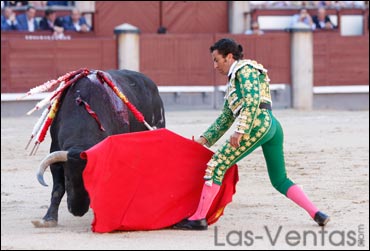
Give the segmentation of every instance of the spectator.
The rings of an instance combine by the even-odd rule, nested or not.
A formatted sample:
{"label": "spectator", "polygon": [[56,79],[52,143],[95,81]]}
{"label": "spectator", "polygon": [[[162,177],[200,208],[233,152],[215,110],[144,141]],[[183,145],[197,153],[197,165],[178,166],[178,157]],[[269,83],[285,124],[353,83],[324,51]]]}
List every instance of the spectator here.
{"label": "spectator", "polygon": [[33,6],[28,6],[26,10],[26,13],[20,14],[16,17],[18,24],[18,30],[22,31],[26,31],[33,32],[39,29],[39,25],[36,19],[35,20],[36,10]]}
{"label": "spectator", "polygon": [[45,11],[45,15],[40,22],[40,29],[43,30],[47,30],[52,31],[54,36],[59,36],[63,35],[64,28],[63,27],[63,21],[62,19],[57,17],[55,11],[51,9],[46,9]]}
{"label": "spectator", "polygon": [[324,7],[320,7],[317,11],[317,15],[313,16],[313,18],[312,19],[315,25],[315,29],[332,29],[336,28],[334,24],[331,21],[328,15],[326,15],[326,11]]}
{"label": "spectator", "polygon": [[11,8],[9,7],[5,7],[3,11],[4,15],[1,15],[1,30],[3,31],[18,30],[18,25],[15,14]]}
{"label": "spectator", "polygon": [[309,28],[313,29],[311,30],[315,29],[315,24],[314,24],[312,19],[306,8],[301,8],[299,13],[294,15],[293,16],[290,24],[290,28],[297,27],[295,26],[303,24],[305,25]]}
{"label": "spectator", "polygon": [[64,18],[64,29],[69,31],[86,32],[90,31],[91,28],[90,27],[87,23],[85,18],[83,17],[78,9],[75,8],[71,10],[71,15]]}
{"label": "spectator", "polygon": [[247,30],[245,33],[245,34],[250,35],[254,34],[259,35],[261,35],[265,33],[260,29],[258,21],[253,21],[251,27],[251,29]]}

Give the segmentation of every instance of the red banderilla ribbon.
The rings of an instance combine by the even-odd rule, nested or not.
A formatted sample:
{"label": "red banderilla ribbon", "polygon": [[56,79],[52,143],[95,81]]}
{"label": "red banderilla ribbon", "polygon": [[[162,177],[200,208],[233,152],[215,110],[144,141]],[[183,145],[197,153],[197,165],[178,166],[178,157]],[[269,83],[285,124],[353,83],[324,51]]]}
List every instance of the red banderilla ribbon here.
{"label": "red banderilla ribbon", "polygon": [[145,126],[150,130],[154,130],[154,128],[152,127],[146,122],[144,117],[142,113],[139,111],[137,109],[133,104],[131,104],[127,98],[103,72],[99,71],[97,73],[98,78],[101,83],[103,83],[105,82],[114,92],[127,106],[128,108],[133,114],[138,121],[144,123]]}

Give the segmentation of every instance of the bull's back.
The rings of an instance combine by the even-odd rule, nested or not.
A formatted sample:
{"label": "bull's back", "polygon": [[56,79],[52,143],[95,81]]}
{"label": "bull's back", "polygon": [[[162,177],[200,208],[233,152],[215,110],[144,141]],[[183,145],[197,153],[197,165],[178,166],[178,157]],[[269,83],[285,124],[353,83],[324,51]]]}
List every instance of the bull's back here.
{"label": "bull's back", "polygon": [[[96,80],[90,77],[85,77],[74,84],[65,92],[61,101],[58,111],[51,127],[51,135],[53,143],[58,145],[57,148],[64,150],[68,150],[76,147],[82,150],[86,150],[110,135],[122,133],[126,133],[130,131],[129,127],[128,110],[121,102],[118,97],[114,97],[111,91]],[[103,129],[105,130],[100,129],[100,124]]]}
{"label": "bull's back", "polygon": [[[122,133],[141,131],[147,130],[144,124],[138,121],[119,98],[106,84],[102,86],[93,73],[89,76],[78,81],[66,91],[62,100],[59,110],[51,128],[53,141],[57,143],[58,148],[66,149],[75,144],[77,139],[82,142],[77,143],[84,145],[84,148],[90,147],[110,135]],[[133,105],[144,115],[146,121],[152,126],[159,128],[165,127],[164,107],[156,85],[153,81],[141,73],[127,70],[111,70],[107,72],[109,76]],[[76,104],[79,97],[87,104],[96,115],[97,121],[94,118],[88,111],[84,103]],[[98,122],[104,127],[105,131],[100,130]]]}
{"label": "bull's back", "polygon": [[[163,102],[160,96],[157,85],[150,78],[143,74],[139,72],[128,70],[111,70],[107,71],[115,81],[115,84],[119,85],[120,88],[127,97],[130,102],[144,115],[146,121],[152,126],[159,128],[165,128],[165,120],[164,107]],[[132,117],[133,121],[130,120],[130,131],[139,131],[143,129],[143,126],[140,122],[140,124]]]}

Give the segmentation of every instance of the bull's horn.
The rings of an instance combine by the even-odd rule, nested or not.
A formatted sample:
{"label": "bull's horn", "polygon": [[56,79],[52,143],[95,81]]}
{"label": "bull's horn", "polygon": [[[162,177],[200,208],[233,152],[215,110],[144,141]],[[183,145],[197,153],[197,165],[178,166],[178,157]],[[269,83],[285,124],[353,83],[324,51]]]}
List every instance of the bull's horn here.
{"label": "bull's horn", "polygon": [[48,186],[45,182],[43,176],[44,173],[47,168],[52,164],[58,162],[65,162],[67,161],[67,157],[68,151],[56,151],[51,153],[43,159],[39,167],[38,173],[37,174],[37,178],[40,184],[45,185],[43,186]]}

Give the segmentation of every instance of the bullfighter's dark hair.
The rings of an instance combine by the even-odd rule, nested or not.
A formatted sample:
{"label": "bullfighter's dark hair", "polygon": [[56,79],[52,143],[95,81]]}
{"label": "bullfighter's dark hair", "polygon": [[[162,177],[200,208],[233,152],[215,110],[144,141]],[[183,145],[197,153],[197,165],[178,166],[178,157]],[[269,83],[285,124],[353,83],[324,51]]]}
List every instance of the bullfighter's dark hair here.
{"label": "bullfighter's dark hair", "polygon": [[239,60],[243,58],[243,49],[241,45],[236,43],[233,39],[227,38],[222,38],[209,48],[211,53],[216,50],[224,57],[225,57],[230,53],[232,53],[233,57],[235,60]]}

